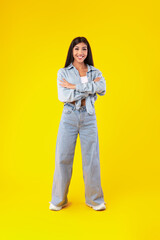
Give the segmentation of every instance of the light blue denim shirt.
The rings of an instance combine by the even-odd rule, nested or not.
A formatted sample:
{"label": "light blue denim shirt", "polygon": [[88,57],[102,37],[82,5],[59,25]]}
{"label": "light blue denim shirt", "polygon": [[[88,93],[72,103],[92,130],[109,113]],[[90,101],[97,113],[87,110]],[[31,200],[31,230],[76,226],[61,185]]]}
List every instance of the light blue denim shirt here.
{"label": "light blue denim shirt", "polygon": [[[70,65],[64,68],[60,68],[58,71],[57,76],[58,98],[60,101],[65,103],[65,104],[69,102],[75,101],[75,106],[77,110],[80,108],[81,104],[81,100],[85,98],[86,100],[86,109],[88,113],[92,115],[95,112],[94,103],[97,99],[97,94],[101,96],[105,95],[106,91],[106,82],[103,76],[102,77],[102,72],[93,66],[87,64],[88,68],[87,74],[88,82],[86,83],[82,83],[80,77],[79,72],[71,62]],[[62,82],[58,81],[60,80],[63,81],[62,77],[63,78],[70,83],[76,85],[76,89],[71,89],[63,87],[58,84]],[[94,82],[93,80],[98,77],[101,77],[99,81],[98,82]]]}

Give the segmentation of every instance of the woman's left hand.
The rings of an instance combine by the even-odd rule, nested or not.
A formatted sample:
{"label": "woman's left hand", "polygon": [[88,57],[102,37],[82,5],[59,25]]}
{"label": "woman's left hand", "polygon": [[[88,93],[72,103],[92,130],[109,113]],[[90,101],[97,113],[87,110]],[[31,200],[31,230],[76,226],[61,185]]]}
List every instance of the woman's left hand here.
{"label": "woman's left hand", "polygon": [[72,89],[76,89],[76,85],[74,84],[72,84],[68,82],[63,78],[62,77],[63,81],[59,80],[61,83],[58,84],[61,85],[63,87]]}

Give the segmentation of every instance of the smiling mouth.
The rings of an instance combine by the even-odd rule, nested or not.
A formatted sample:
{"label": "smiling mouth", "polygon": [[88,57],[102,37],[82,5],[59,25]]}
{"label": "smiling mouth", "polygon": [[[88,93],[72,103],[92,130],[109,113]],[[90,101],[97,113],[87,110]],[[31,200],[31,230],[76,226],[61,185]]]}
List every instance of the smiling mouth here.
{"label": "smiling mouth", "polygon": [[79,60],[80,59],[84,58],[84,56],[78,56]]}

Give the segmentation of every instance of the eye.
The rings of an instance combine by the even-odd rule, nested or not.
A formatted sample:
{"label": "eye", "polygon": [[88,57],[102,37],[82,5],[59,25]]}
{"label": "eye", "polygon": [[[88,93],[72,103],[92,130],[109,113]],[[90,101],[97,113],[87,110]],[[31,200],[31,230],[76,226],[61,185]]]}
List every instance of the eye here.
{"label": "eye", "polygon": [[[75,50],[78,50],[78,48],[75,48]],[[88,50],[86,48],[82,50]]]}

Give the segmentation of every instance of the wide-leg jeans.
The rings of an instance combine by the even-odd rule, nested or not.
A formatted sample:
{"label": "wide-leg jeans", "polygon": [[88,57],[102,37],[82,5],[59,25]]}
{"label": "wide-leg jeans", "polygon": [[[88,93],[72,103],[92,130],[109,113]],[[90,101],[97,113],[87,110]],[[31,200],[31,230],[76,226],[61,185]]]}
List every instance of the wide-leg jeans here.
{"label": "wide-leg jeans", "polygon": [[77,110],[74,104],[70,103],[65,103],[63,109],[58,131],[56,146],[55,159],[55,169],[53,179],[52,192],[52,196],[51,203],[57,206],[61,206],[68,202],[67,194],[68,194],[69,187],[72,174],[72,169],[75,150],[76,143],[78,134],[79,134],[81,147],[82,159],[83,172],[83,176],[85,187],[85,198],[86,204],[91,206],[95,206],[105,202],[103,193],[101,185],[100,168],[99,149],[99,143],[98,136],[97,123],[95,109],[93,114],[91,115],[86,111],[86,106],[82,106]]}

